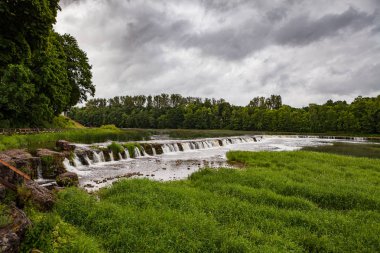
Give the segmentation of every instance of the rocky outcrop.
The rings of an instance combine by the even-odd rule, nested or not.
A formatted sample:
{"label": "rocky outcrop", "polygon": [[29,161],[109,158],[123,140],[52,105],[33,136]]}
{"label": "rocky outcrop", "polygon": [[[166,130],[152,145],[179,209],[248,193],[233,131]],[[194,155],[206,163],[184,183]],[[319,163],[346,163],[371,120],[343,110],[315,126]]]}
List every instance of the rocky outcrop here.
{"label": "rocky outcrop", "polygon": [[63,173],[67,171],[65,169],[63,163],[66,154],[46,149],[38,149],[36,155],[41,158],[42,174],[43,178],[48,179],[55,179],[58,175]]}
{"label": "rocky outcrop", "polygon": [[0,155],[0,159],[8,163],[13,166],[14,166],[28,175],[32,178],[36,178],[37,176],[37,169],[36,169],[39,164],[40,160],[38,157],[34,157],[24,149],[13,149],[15,150],[10,150],[2,152]]}
{"label": "rocky outcrop", "polygon": [[51,210],[54,204],[56,199],[54,195],[51,191],[46,188],[41,186],[37,183],[31,180],[27,182],[26,182],[24,187],[26,188],[24,190],[25,192],[21,198],[26,198],[22,201],[26,201],[30,200],[38,209],[42,211],[46,211]]}
{"label": "rocky outcrop", "polygon": [[64,187],[77,186],[79,185],[79,181],[78,176],[76,173],[71,172],[67,172],[62,174],[61,174],[57,177],[56,181],[58,185],[59,186]]}
{"label": "rocky outcrop", "polygon": [[19,252],[20,243],[24,236],[28,228],[31,224],[30,220],[29,220],[24,212],[16,207],[12,206],[9,212],[11,220],[10,224],[0,229],[0,252],[6,252],[8,253]]}

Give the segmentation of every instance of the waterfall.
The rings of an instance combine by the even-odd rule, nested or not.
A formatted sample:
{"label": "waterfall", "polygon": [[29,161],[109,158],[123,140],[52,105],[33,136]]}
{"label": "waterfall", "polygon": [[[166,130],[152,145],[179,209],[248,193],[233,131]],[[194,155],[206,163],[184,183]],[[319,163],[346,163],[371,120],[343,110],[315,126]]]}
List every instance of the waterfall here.
{"label": "waterfall", "polygon": [[171,151],[168,145],[167,144],[163,144],[162,147],[163,153],[170,153]]}
{"label": "waterfall", "polygon": [[143,156],[150,156],[148,153],[147,154],[145,150],[142,146],[142,152]]}
{"label": "waterfall", "polygon": [[84,156],[84,158],[88,164],[89,165],[93,164],[92,163],[92,162],[89,158],[87,154]]}
{"label": "waterfall", "polygon": [[157,154],[156,150],[153,146],[152,148],[153,156],[156,156]]}
{"label": "waterfall", "polygon": [[119,160],[123,160],[123,158],[120,152],[119,154],[118,152]]}
{"label": "waterfall", "polygon": [[94,163],[97,163],[104,162],[104,156],[101,150],[99,153],[99,154],[94,151],[93,150],[93,155]]}
{"label": "waterfall", "polygon": [[[63,162],[64,168],[67,170],[65,171],[72,172],[77,172],[76,168],[75,167],[70,165],[70,162],[66,157]],[[74,163],[75,165],[75,162]]]}
{"label": "waterfall", "polygon": [[135,158],[141,157],[142,156],[140,151],[138,147],[135,147],[134,150]]}
{"label": "waterfall", "polygon": [[182,143],[183,151],[187,151],[191,150],[190,144],[186,142],[187,143]]}
{"label": "waterfall", "polygon": [[113,152],[112,151],[109,153],[110,157],[110,161],[113,162],[114,160]]}
{"label": "waterfall", "polygon": [[37,170],[37,181],[41,180],[43,179],[42,170],[42,165],[40,160],[38,161]]}
{"label": "waterfall", "polygon": [[75,167],[83,166],[83,165],[80,160],[78,156],[76,156],[78,155],[74,153],[74,157],[73,162]]}
{"label": "waterfall", "polygon": [[124,152],[126,159],[130,159],[130,155],[128,149],[125,149]]}

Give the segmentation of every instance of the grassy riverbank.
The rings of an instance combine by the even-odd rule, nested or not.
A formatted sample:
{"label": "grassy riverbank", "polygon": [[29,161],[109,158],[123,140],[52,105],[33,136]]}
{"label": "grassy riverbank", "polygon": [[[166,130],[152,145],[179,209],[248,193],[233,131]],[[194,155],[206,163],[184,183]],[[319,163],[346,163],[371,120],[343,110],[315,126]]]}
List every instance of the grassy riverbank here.
{"label": "grassy riverbank", "polygon": [[148,139],[150,135],[150,131],[137,129],[131,130],[122,130],[115,128],[99,128],[91,129],[87,128],[83,129],[75,129],[65,130],[61,132],[23,135],[0,136],[0,151],[3,150],[21,148],[33,149],[40,148],[53,148],[55,145],[55,141],[63,139],[71,142],[84,143],[89,143],[102,142],[110,140],[117,141],[127,141]]}
{"label": "grassy riverbank", "polygon": [[[227,157],[232,161],[245,164],[246,168],[239,170],[224,169],[216,170],[207,169],[194,174],[188,180],[162,183],[145,180],[125,180],[99,192],[96,196],[90,195],[78,189],[67,189],[59,193],[59,199],[54,212],[34,220],[35,225],[28,235],[24,244],[24,253],[34,247],[49,253],[57,249],[61,252],[240,252],[380,252],[380,160],[374,159],[356,158],[311,152],[300,151],[275,153],[265,152],[230,152]],[[87,250],[85,244],[93,245]]]}

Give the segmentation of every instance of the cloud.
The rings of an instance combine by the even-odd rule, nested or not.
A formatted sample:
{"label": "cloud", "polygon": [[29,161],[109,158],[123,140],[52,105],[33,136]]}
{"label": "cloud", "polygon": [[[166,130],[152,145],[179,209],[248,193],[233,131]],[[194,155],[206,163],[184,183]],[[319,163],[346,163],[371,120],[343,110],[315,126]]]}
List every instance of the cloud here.
{"label": "cloud", "polygon": [[209,96],[218,98],[222,97],[236,104],[247,104],[252,97],[260,95],[281,94],[285,103],[295,106],[302,106],[312,102],[323,102],[329,98],[351,99],[358,95],[370,95],[380,91],[379,77],[380,53],[379,4],[374,0],[355,1],[351,0],[333,1],[321,0],[317,2],[294,0],[281,1],[219,0],[170,0],[164,1],[148,0],[144,1],[130,0],[64,0],[59,3],[63,7],[57,19],[56,30],[61,33],[70,33],[78,39],[79,44],[88,54],[94,73],[94,82],[97,88],[96,97],[108,97],[131,94],[181,93],[185,96]]}

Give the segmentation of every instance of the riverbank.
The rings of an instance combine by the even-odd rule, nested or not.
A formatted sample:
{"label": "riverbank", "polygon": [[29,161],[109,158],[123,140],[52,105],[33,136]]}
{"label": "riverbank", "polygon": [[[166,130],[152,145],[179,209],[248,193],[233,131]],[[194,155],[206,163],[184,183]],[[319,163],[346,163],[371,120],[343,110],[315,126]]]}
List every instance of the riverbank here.
{"label": "riverbank", "polygon": [[[379,230],[380,210],[380,161],[376,159],[355,158],[311,152],[229,152],[228,158],[247,167],[239,170],[224,169],[214,170],[207,169],[195,173],[187,180],[163,183],[146,180],[125,180],[117,183],[108,189],[101,189],[95,196],[74,188],[61,191],[58,195],[58,201],[53,212],[44,214],[29,210],[34,226],[28,233],[23,246],[23,252],[27,252],[32,247],[48,252],[56,250],[60,252],[114,252],[119,251],[142,252],[196,252],[312,252],[376,252],[380,250]],[[90,249],[84,246],[92,245]]]}
{"label": "riverbank", "polygon": [[145,130],[135,129],[127,130],[123,130],[111,127],[109,128],[105,127],[103,128],[68,129],[61,132],[24,135],[12,135],[8,136],[4,135],[0,135],[0,151],[11,149],[23,149],[34,150],[40,148],[54,148],[56,141],[61,140],[65,140],[77,143],[87,143],[104,142],[109,140],[118,141],[135,141],[148,139],[152,132]]}

